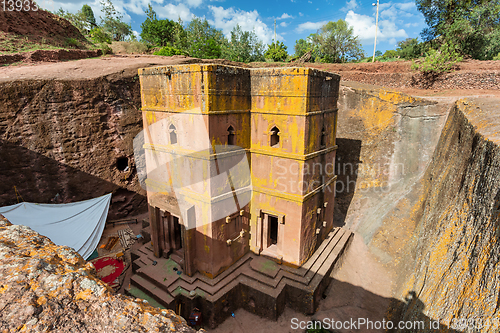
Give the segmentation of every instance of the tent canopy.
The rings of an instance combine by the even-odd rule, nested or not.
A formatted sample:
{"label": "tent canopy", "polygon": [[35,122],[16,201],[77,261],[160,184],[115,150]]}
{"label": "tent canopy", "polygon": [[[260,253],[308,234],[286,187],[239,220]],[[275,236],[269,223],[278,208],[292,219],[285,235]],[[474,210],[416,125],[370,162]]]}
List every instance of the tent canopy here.
{"label": "tent canopy", "polygon": [[85,259],[89,258],[97,247],[104,229],[111,199],[111,193],[100,197],[80,202],[61,204],[41,204],[24,202],[9,206],[0,207],[0,213],[8,219],[12,224],[24,225],[29,227],[40,234],[49,238],[57,245],[63,245],[68,246],[74,249]]}

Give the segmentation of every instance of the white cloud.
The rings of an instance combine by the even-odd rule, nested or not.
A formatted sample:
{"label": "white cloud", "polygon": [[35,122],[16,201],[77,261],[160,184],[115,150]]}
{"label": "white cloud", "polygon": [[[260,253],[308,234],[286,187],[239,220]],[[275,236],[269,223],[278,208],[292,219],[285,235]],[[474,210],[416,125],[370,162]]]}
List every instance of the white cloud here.
{"label": "white cloud", "polygon": [[125,8],[133,13],[140,15],[144,15],[144,11],[147,7],[148,3],[151,1],[147,0],[131,0],[131,1],[125,4],[124,5]]}
{"label": "white cloud", "polygon": [[404,11],[417,11],[417,8],[415,2],[408,2],[406,3],[398,3],[396,4],[399,8],[400,9]]}
{"label": "white cloud", "polygon": [[135,39],[139,39],[140,35],[140,33],[134,30],[132,31],[133,35],[137,38]]}
{"label": "white cloud", "polygon": [[412,23],[407,23],[403,25],[407,28],[416,27],[417,27],[421,24],[418,22],[414,22]]}
{"label": "white cloud", "polygon": [[340,9],[341,11],[345,12],[349,10],[353,10],[357,8],[358,8],[359,5],[357,4],[356,0],[350,0],[348,1],[347,1],[345,6]]}
{"label": "white cloud", "polygon": [[288,25],[288,23],[286,22],[282,22],[281,21],[280,26],[285,27],[289,26]]}
{"label": "white cloud", "polygon": [[[224,34],[229,37],[231,31],[238,23],[243,31],[254,31],[257,36],[263,43],[268,44],[270,43],[273,37],[273,32],[260,18],[259,13],[255,10],[249,12],[233,8],[224,9],[223,7],[210,6],[207,8],[213,13],[214,20],[209,22],[218,29],[222,29]],[[283,40],[282,35],[277,35],[277,40]]]}
{"label": "white cloud", "polygon": [[327,23],[329,21],[322,21],[318,22],[307,22],[299,24],[297,28],[296,27],[296,31],[300,33],[301,32],[309,30],[313,30],[315,31],[317,30]]}
{"label": "white cloud", "polygon": [[[126,12],[126,7],[123,0],[113,0],[112,2],[117,12],[123,16],[122,20],[127,23],[131,23],[131,19],[130,15]],[[102,14],[102,7],[99,2],[99,5],[98,3],[99,8],[97,12],[92,8],[96,17],[101,16],[105,16]],[[94,2],[98,2],[97,0]]]}
{"label": "white cloud", "polygon": [[397,10],[393,7],[389,7],[389,8],[380,12],[380,17],[383,18],[392,18],[392,19],[396,18],[397,14]]}
{"label": "white cloud", "polygon": [[398,3],[387,2],[379,5],[380,17],[384,18],[389,18],[414,17],[418,12],[417,8],[414,2]]}
{"label": "white cloud", "polygon": [[286,13],[283,13],[279,18],[278,16],[277,20],[289,19],[289,18],[293,19],[294,17]]}
{"label": "white cloud", "polygon": [[181,3],[175,5],[170,3],[164,6],[154,6],[154,9],[157,13],[159,18],[167,18],[171,20],[177,21],[179,17],[185,22],[187,21],[191,21],[194,15],[192,14],[190,10],[185,4]]}
{"label": "white cloud", "polygon": [[[358,36],[362,44],[373,44],[375,33],[375,18],[365,15],[357,14],[352,11],[349,11],[346,16],[345,20],[349,25],[353,27],[354,34]],[[386,41],[392,39],[400,39],[407,38],[408,36],[404,29],[398,29],[395,24],[395,23],[389,20],[379,20],[379,27],[377,35],[377,39],[380,41]]]}
{"label": "white cloud", "polygon": [[[102,7],[99,0],[95,0],[91,2],[78,0],[70,0],[62,1],[43,0],[38,2],[42,8],[53,12],[58,10],[60,8],[71,13],[75,13],[82,8],[83,4],[87,4],[91,7],[97,21],[99,22],[101,16],[105,16],[102,12]],[[123,0],[114,0],[113,4],[116,10],[123,16],[122,20],[127,23],[131,23],[131,17],[127,12]]]}
{"label": "white cloud", "polygon": [[300,12],[298,13],[300,17],[301,15],[301,18],[304,14]]}
{"label": "white cloud", "polygon": [[[46,0],[37,1],[38,6],[46,10],[54,12],[61,8],[66,11],[73,13],[75,13],[82,8],[82,6],[87,2],[83,1],[65,1],[63,2],[55,0],[56,1]],[[99,5],[96,1],[92,4],[89,4],[92,8],[95,14],[97,19],[100,8]],[[97,8],[97,13],[96,11]]]}
{"label": "white cloud", "polygon": [[204,0],[177,0],[177,2],[182,3],[186,3],[188,7],[195,8],[199,7],[203,1]]}
{"label": "white cloud", "polygon": [[[203,0],[174,0],[178,4],[170,3],[162,6],[163,0],[129,0],[128,2],[123,4],[123,7],[129,11],[138,15],[145,15],[144,12],[147,7],[149,3],[153,2],[152,4],[154,9],[157,13],[160,18],[166,18],[177,20],[179,16],[184,20],[185,17],[188,20],[190,20],[192,16],[190,12],[187,8],[197,8],[202,4]],[[175,13],[179,14],[172,18]],[[158,14],[162,11],[162,15]],[[155,5],[156,2],[159,5]]]}

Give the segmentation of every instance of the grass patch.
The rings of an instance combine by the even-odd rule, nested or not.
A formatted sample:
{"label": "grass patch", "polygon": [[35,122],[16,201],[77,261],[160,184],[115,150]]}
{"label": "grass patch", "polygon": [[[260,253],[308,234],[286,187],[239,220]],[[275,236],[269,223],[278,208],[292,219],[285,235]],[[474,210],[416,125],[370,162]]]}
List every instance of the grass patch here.
{"label": "grass patch", "polygon": [[54,50],[67,48],[80,49],[93,49],[98,48],[86,40],[82,41],[74,38],[59,37],[45,38],[45,37],[22,35],[17,35],[0,31],[0,54],[8,54],[41,50]]}
{"label": "grass patch", "polygon": [[38,50],[42,49],[44,50],[61,49],[62,47],[52,45],[48,44],[45,44],[45,38],[38,42],[31,41],[28,36],[19,36],[2,32],[0,32],[0,54],[9,54],[21,52],[26,52]]}
{"label": "grass patch", "polygon": [[65,43],[66,43],[67,46],[72,47],[77,47],[77,48],[81,47],[81,42],[77,40],[74,38],[67,38]]}
{"label": "grass patch", "polygon": [[[405,61],[405,59],[401,58],[392,57],[390,58],[386,58],[382,56],[378,56],[380,57],[375,57],[375,62],[392,62]],[[373,58],[374,57],[367,57],[357,61],[353,61],[353,63],[371,63]]]}

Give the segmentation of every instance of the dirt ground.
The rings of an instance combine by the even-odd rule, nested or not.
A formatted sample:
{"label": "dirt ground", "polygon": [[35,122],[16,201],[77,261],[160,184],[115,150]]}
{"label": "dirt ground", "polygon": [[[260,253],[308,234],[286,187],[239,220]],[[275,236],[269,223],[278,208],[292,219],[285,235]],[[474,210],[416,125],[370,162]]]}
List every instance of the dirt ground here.
{"label": "dirt ground", "polygon": [[121,74],[126,71],[131,71],[137,74],[138,68],[164,65],[173,65],[195,63],[216,63],[248,67],[247,65],[233,62],[221,59],[209,60],[205,60],[181,56],[166,57],[151,55],[110,55],[97,58],[58,62],[36,62],[0,67],[0,82],[19,80],[86,80],[116,74]]}
{"label": "dirt ground", "polygon": [[[281,67],[285,65],[293,66],[295,64],[260,63],[242,64],[221,59],[205,60],[182,56],[166,57],[150,55],[110,55],[96,58],[57,62],[34,62],[0,67],[0,82],[19,80],[83,80],[116,74],[122,74],[126,71],[137,73],[137,68],[164,65],[172,65],[194,63],[216,63],[254,68],[276,66]],[[394,75],[398,76],[403,75],[410,77],[415,74],[411,70],[411,62],[407,61],[399,62],[350,64],[305,64],[305,66],[336,73],[348,81],[355,81],[358,76],[363,79],[364,83],[384,85],[401,91],[414,96],[448,97],[453,96],[500,96],[500,85],[495,85],[483,90],[481,86],[462,86],[458,83],[448,89],[421,89],[407,85],[399,84],[402,80],[394,81]],[[500,75],[500,61],[478,61],[473,60],[460,63],[456,71],[447,75],[448,78],[463,75]]]}

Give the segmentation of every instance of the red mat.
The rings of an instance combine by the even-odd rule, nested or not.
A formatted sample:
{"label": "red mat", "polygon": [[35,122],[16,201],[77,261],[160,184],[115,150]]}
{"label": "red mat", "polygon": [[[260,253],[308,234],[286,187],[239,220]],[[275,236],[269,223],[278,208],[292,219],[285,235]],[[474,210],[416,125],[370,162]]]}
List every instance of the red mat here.
{"label": "red mat", "polygon": [[121,259],[117,259],[113,257],[102,257],[92,262],[97,272],[97,276],[104,282],[109,284],[113,283],[116,278],[120,276],[124,269],[124,264]]}

